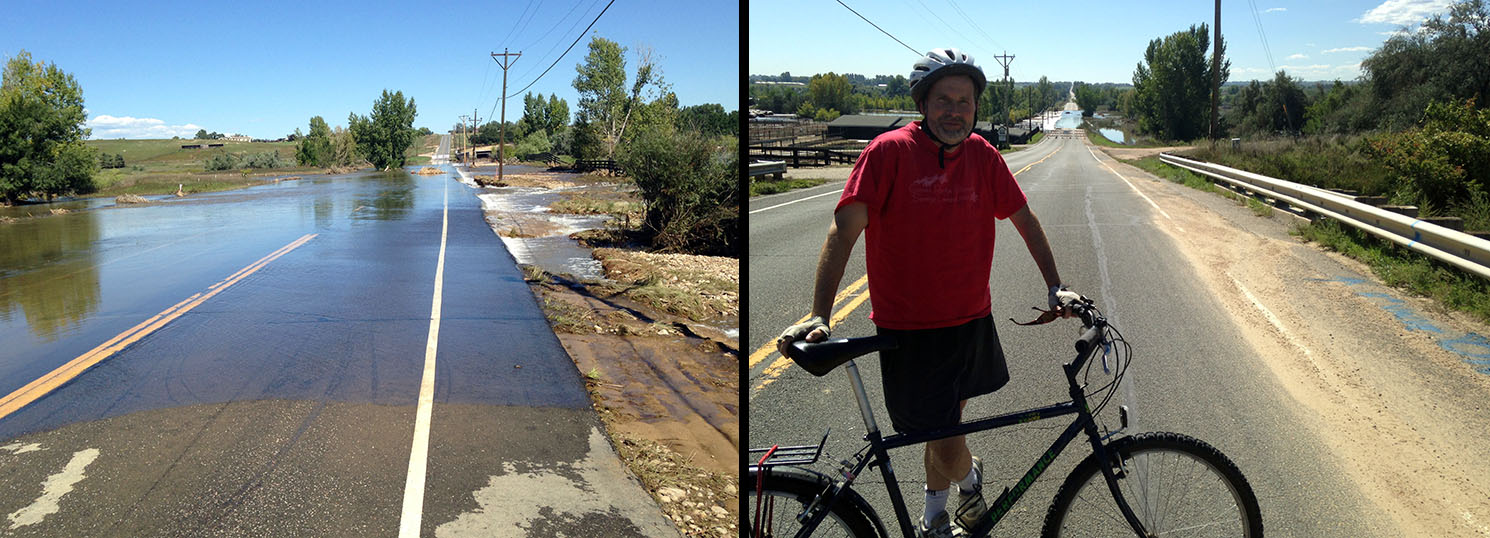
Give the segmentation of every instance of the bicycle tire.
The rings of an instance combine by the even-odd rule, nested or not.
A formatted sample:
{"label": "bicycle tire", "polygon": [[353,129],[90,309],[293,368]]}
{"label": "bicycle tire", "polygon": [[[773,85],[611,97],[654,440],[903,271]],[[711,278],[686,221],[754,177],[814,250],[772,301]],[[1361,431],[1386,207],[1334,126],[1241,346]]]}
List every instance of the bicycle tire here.
{"label": "bicycle tire", "polygon": [[[811,504],[818,495],[831,486],[832,481],[819,473],[793,468],[772,468],[766,474],[761,492],[764,497],[775,501],[771,522],[763,536],[787,537],[795,535],[801,528],[795,516]],[[859,494],[850,489],[840,493],[840,499],[811,536],[819,537],[888,538],[873,509]],[[755,537],[753,526],[756,518],[758,469],[752,467],[741,485],[746,494],[747,514],[743,521],[744,537]]]}
{"label": "bicycle tire", "polygon": [[[1258,538],[1263,537],[1263,522],[1255,495],[1241,471],[1220,451],[1201,441],[1184,435],[1159,432],[1122,438],[1108,445],[1109,454],[1120,458],[1125,473],[1119,479],[1119,489],[1151,536],[1218,536]],[[1132,536],[1133,532],[1117,506],[1093,454],[1082,461],[1064,481],[1050,507],[1042,531],[1042,537]]]}

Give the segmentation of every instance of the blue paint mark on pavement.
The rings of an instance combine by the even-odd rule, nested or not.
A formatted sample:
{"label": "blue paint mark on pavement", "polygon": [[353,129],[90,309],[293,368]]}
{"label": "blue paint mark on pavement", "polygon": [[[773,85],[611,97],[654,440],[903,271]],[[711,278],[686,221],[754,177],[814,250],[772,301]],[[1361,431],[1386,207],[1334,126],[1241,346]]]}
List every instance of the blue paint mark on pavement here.
{"label": "blue paint mark on pavement", "polygon": [[[1476,333],[1467,333],[1459,337],[1450,339],[1441,337],[1436,342],[1444,349],[1464,357],[1465,362],[1477,366],[1476,371],[1482,374],[1490,375],[1490,339]],[[1379,306],[1393,315],[1409,330],[1432,333],[1446,336],[1444,331],[1420,315],[1403,301],[1386,293],[1367,291],[1357,291],[1358,295],[1387,303]],[[1319,282],[1337,282],[1352,286],[1366,284],[1364,279],[1345,277],[1308,279]]]}

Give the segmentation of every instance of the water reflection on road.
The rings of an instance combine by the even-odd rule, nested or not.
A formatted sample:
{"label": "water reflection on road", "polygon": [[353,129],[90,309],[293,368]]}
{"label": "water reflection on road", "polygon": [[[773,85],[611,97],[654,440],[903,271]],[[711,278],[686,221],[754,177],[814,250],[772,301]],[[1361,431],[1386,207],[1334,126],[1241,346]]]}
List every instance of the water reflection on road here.
{"label": "water reflection on road", "polygon": [[[161,199],[141,206],[117,206],[107,198],[5,209],[9,216],[41,215],[0,224],[0,360],[0,377],[15,375],[23,359],[46,357],[69,359],[201,290],[301,235],[364,226],[408,218],[418,205],[441,204],[439,185],[447,177],[421,178],[399,171],[389,173],[360,173],[275,183],[242,190]],[[52,215],[49,210],[60,207],[70,212]]]}

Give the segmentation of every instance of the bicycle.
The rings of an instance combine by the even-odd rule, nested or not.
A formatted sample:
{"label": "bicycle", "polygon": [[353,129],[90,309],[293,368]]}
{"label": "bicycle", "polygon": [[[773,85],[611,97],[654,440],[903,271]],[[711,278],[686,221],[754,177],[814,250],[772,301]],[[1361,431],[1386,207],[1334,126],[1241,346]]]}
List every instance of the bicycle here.
{"label": "bicycle", "polygon": [[[879,467],[903,536],[916,536],[887,451],[939,439],[1071,415],[1075,418],[1014,486],[1005,488],[967,535],[986,537],[1052,462],[1078,435],[1085,434],[1093,451],[1064,479],[1047,511],[1041,533],[1042,537],[1105,536],[1132,533],[1140,537],[1167,536],[1216,536],[1260,538],[1264,529],[1256,497],[1239,468],[1218,450],[1199,440],[1176,433],[1159,432],[1117,436],[1128,427],[1128,409],[1119,405],[1120,429],[1103,436],[1095,419],[1113,397],[1131,358],[1131,348],[1087,298],[1062,304],[1082,320],[1084,332],[1076,342],[1076,358],[1063,366],[1072,401],[970,421],[937,431],[880,435],[854,358],[897,346],[886,336],[832,339],[814,344],[793,342],[787,356],[818,378],[845,364],[866,430],[867,446],[840,465],[838,477],[808,469],[820,459],[829,434],[816,445],[751,449],[753,462],[743,483],[750,515],[744,521],[749,536],[850,536],[864,538],[890,536],[875,510],[851,486],[867,467]],[[1110,381],[1090,392],[1101,397],[1095,410],[1089,406],[1087,386],[1094,357],[1099,349],[1104,369],[1110,369],[1109,354],[1118,363]],[[1027,325],[1047,323],[1059,317],[1059,310],[1049,310]]]}

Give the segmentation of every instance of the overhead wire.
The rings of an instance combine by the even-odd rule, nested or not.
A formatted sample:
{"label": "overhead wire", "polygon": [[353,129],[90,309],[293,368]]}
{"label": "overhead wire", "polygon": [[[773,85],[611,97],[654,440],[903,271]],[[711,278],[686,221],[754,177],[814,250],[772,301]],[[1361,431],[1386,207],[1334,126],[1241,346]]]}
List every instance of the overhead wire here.
{"label": "overhead wire", "polygon": [[989,34],[979,25],[975,23],[975,19],[971,17],[957,4],[956,0],[948,0],[955,10],[976,30],[987,39],[990,44],[999,49],[1007,49]]}
{"label": "overhead wire", "polygon": [[918,51],[887,31],[882,28],[849,6],[841,0],[835,0],[841,5],[872,26],[909,50],[914,54],[919,55],[923,54],[922,52]]}
{"label": "overhead wire", "polygon": [[527,16],[534,3],[533,0],[529,0],[524,10],[514,22],[513,26],[509,30],[509,34],[503,37],[499,43],[506,43],[516,31],[519,26],[523,25],[523,18]]}
{"label": "overhead wire", "polygon": [[590,30],[605,12],[614,4],[615,0],[610,0],[605,7],[595,18],[586,29],[577,36],[574,41],[547,69],[525,87],[505,97],[513,97],[523,93],[544,76],[560,61]]}
{"label": "overhead wire", "polygon": [[[558,40],[546,51],[540,56],[536,58],[529,68],[516,77],[519,81],[525,78],[536,70],[536,66],[540,65],[549,58],[556,49],[559,44],[562,44],[562,40]],[[595,0],[580,16],[575,18],[574,21],[564,33],[566,35],[572,32],[594,6],[598,5],[601,0]],[[570,13],[561,18],[560,22],[567,19],[573,12],[572,7]],[[555,28],[557,28],[558,24],[550,26],[550,32]],[[578,7],[578,3],[574,6]]]}

